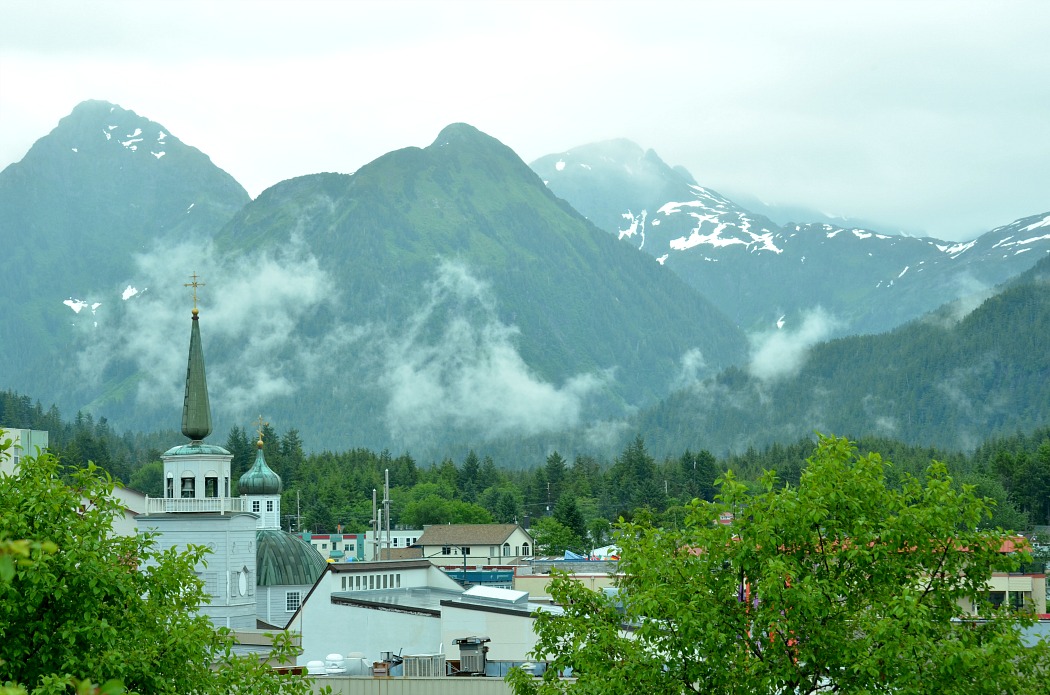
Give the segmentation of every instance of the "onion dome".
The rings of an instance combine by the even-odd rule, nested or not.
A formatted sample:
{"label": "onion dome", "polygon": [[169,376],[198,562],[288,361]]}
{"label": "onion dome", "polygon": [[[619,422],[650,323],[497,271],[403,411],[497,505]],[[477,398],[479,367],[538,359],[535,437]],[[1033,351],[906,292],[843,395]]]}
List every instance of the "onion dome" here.
{"label": "onion dome", "polygon": [[257,455],[254,465],[239,478],[238,489],[240,495],[279,495],[282,490],[282,482],[280,478],[265,462],[263,451],[263,442],[261,438],[257,443]]}
{"label": "onion dome", "polygon": [[275,529],[263,529],[257,531],[257,586],[312,585],[327,567],[327,562],[317,550],[307,542],[286,532]]}

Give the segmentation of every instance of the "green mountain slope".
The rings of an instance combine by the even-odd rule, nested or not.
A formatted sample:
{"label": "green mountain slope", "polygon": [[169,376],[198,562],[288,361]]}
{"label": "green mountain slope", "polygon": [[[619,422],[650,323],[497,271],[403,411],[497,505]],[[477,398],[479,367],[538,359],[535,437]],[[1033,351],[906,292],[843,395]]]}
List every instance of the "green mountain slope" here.
{"label": "green mountain slope", "polygon": [[161,125],[106,101],[86,101],[75,108],[53,131],[36,142],[22,160],[0,171],[0,248],[4,248],[5,272],[0,275],[0,293],[8,312],[0,327],[0,341],[5,347],[4,359],[0,361],[0,385],[33,391],[68,408],[75,407],[64,379],[76,380],[68,353],[79,332],[95,330],[96,319],[121,303],[134,267],[133,256],[169,239],[211,236],[250,198],[241,186],[199,151],[181,142]]}
{"label": "green mountain slope", "polygon": [[886,436],[910,443],[965,450],[992,436],[1034,429],[1050,421],[1050,351],[1045,338],[1050,332],[1050,260],[1044,259],[1026,274],[960,319],[959,307],[952,304],[889,333],[840,339],[813,346],[795,370],[766,370],[735,368],[680,392],[641,414],[635,424],[657,451],[678,451],[687,447],[738,451],[819,431],[856,436]]}
{"label": "green mountain slope", "polygon": [[[470,126],[457,124],[444,129],[430,147],[402,149],[379,158],[352,175],[320,174],[279,183],[248,205],[217,236],[217,248],[225,255],[302,245],[329,282],[333,301],[300,318],[295,330],[306,341],[321,341],[338,327],[356,335],[351,344],[331,354],[328,364],[339,363],[340,384],[323,383],[328,395],[321,401],[304,373],[293,395],[271,402],[273,409],[295,418],[306,439],[315,434],[325,445],[420,446],[456,438],[540,432],[584,422],[589,417],[616,416],[663,396],[675,380],[684,355],[701,355],[709,371],[737,362],[745,352],[743,335],[713,307],[671,273],[594,227],[553,194],[509,148]],[[541,402],[548,397],[564,410],[564,422],[529,410],[532,396]]]}

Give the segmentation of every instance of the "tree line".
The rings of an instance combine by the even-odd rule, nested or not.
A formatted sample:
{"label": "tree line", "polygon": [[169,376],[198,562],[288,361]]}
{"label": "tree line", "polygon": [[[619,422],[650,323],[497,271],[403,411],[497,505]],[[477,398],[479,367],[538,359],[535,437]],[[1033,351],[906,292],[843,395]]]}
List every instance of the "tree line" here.
{"label": "tree line", "polygon": [[[611,461],[585,454],[568,459],[556,450],[529,462],[503,462],[467,449],[459,461],[448,458],[422,465],[408,453],[377,452],[362,448],[311,453],[295,427],[281,433],[267,423],[261,429],[264,459],[284,482],[282,527],[292,531],[363,533],[370,528],[373,489],[381,500],[386,471],[391,483],[391,524],[409,529],[440,523],[517,523],[528,526],[545,553],[588,552],[609,542],[611,526],[621,518],[630,521],[642,518],[673,528],[682,522],[691,499],[713,500],[716,481],[728,471],[757,491],[764,471],[776,470],[780,485],[796,485],[816,439],[806,438],[718,458],[703,448],[657,459],[650,452],[643,435],[637,435]],[[889,438],[860,438],[855,441],[861,451],[880,451],[890,463],[885,471],[891,486],[908,476],[921,478],[931,459],[946,463],[957,485],[968,484],[996,503],[986,525],[1024,533],[1050,523],[1050,425],[1025,433],[988,438],[969,453],[906,444]],[[63,419],[55,406],[45,409],[25,395],[0,391],[0,423],[7,427],[48,430],[51,451],[74,469],[92,462],[129,486],[154,496],[163,495],[161,453],[183,437],[174,431],[145,434],[114,432],[105,419],[78,412],[71,422]],[[233,455],[231,467],[234,480],[251,467],[257,454],[258,433],[235,425],[223,444]]]}

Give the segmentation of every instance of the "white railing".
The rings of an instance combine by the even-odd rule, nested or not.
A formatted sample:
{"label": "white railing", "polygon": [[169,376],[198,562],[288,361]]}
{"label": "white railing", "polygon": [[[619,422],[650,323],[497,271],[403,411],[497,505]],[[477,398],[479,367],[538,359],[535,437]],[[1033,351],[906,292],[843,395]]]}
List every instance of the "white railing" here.
{"label": "white railing", "polygon": [[145,503],[145,514],[196,512],[226,513],[246,511],[246,499],[241,497],[234,498],[230,497],[202,498],[152,498],[147,496]]}

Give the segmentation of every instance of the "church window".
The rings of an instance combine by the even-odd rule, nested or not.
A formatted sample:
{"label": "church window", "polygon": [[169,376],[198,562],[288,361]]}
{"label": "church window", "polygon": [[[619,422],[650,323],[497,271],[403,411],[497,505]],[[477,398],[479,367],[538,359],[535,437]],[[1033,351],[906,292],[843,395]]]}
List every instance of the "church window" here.
{"label": "church window", "polygon": [[252,503],[252,510],[255,514],[256,513],[260,512],[260,501],[258,500],[253,500]]}
{"label": "church window", "polygon": [[301,604],[301,591],[288,591],[286,594],[286,611],[291,612],[297,611]]}
{"label": "church window", "polygon": [[195,479],[192,477],[183,477],[181,480],[181,498],[195,498]]}
{"label": "church window", "polygon": [[274,510],[274,504],[273,500],[267,500],[266,509],[267,512],[273,512]]}
{"label": "church window", "polygon": [[169,473],[166,483],[166,491],[165,496],[170,499],[174,497],[174,480],[173,475]]}
{"label": "church window", "polygon": [[205,497],[210,498],[218,497],[218,477],[205,477]]}

